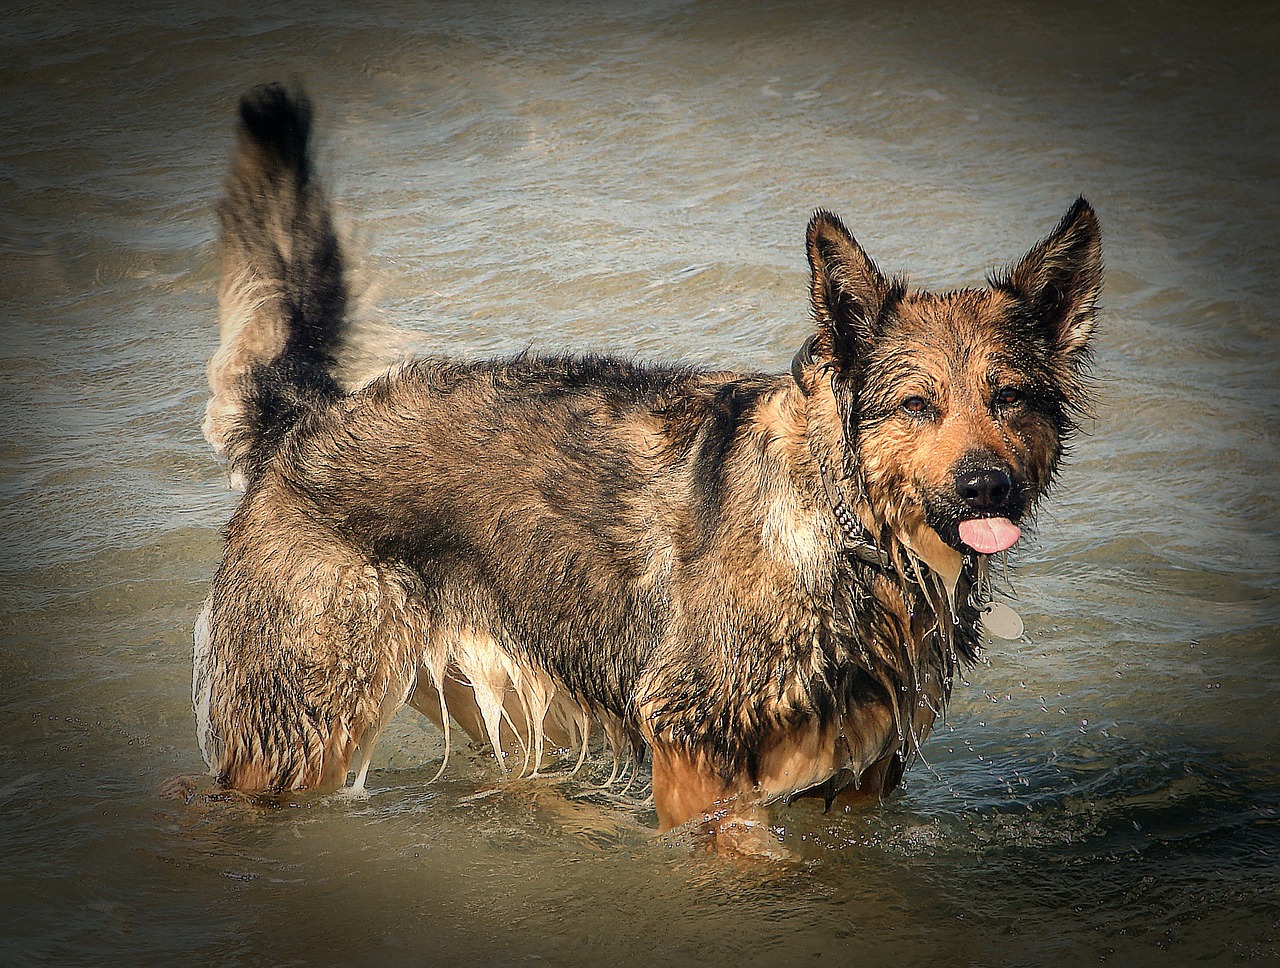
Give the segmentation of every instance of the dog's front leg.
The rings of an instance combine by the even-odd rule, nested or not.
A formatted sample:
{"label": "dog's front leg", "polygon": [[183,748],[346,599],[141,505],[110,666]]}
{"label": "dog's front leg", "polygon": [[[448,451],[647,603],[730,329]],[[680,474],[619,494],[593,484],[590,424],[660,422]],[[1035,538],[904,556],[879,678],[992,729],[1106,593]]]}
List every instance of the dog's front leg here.
{"label": "dog's front leg", "polygon": [[767,808],[752,785],[727,783],[718,771],[704,757],[658,743],[652,746],[653,796],[661,830],[665,832],[686,824],[690,831],[711,838],[716,849],[757,856],[783,857],[786,853],[769,828]]}
{"label": "dog's front leg", "polygon": [[719,774],[703,757],[659,743],[652,744],[652,789],[660,830],[666,831],[709,813],[716,804],[731,798],[734,793]]}

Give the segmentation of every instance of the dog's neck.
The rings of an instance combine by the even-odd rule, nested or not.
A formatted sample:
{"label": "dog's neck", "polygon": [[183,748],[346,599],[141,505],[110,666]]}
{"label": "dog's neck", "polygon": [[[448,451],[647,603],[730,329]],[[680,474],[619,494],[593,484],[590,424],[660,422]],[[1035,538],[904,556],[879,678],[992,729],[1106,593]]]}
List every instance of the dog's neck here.
{"label": "dog's neck", "polygon": [[814,446],[811,439],[806,434],[810,453],[816,463],[824,492],[840,531],[843,546],[846,553],[859,560],[882,570],[888,570],[891,566],[891,559],[878,545],[846,496],[841,479],[834,474],[828,464]]}

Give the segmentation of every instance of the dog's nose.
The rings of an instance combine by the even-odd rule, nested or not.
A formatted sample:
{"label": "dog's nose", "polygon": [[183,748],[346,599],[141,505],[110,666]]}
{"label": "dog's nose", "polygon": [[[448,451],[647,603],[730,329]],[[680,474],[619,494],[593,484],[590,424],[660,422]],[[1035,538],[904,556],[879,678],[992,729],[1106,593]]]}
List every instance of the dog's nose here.
{"label": "dog's nose", "polygon": [[956,481],[960,498],[974,510],[989,510],[1001,506],[1009,496],[1012,486],[1011,478],[1003,471],[995,468],[962,474]]}

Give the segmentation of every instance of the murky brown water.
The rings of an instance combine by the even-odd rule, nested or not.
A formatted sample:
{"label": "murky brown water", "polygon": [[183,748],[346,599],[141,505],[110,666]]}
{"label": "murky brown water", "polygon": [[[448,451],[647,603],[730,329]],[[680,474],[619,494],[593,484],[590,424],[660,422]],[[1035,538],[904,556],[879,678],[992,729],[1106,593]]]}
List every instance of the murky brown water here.
{"label": "murky brown water", "polygon": [[[0,964],[130,964],[797,965],[822,955],[857,964],[1180,964],[1280,958],[1280,543],[1277,539],[1280,402],[1280,143],[1275,106],[1280,29],[1272,6],[1147,3],[896,5],[728,3],[262,5],[230,0],[207,14],[176,4],[31,3],[8,15],[0,53],[0,489],[5,553],[0,561]],[[466,353],[575,348],[781,370],[805,333],[804,221],[817,205],[838,210],[880,263],[928,286],[967,285],[1026,250],[1083,191],[1103,218],[1109,272],[1099,350],[1099,412],[1015,571],[1027,638],[991,647],[894,802],[864,815],[779,812],[785,841],[802,860],[790,867],[712,860],[656,836],[644,798],[593,796],[586,783],[503,783],[490,766],[460,754],[444,781],[428,785],[442,748],[432,729],[405,713],[376,761],[368,799],[327,798],[271,811],[236,803],[186,807],[155,792],[169,776],[201,769],[189,701],[190,632],[233,500],[199,434],[204,362],[215,344],[212,204],[229,147],[234,99],[253,82],[303,78],[319,106],[323,165],[365,264],[371,320],[407,330],[412,347]]]}

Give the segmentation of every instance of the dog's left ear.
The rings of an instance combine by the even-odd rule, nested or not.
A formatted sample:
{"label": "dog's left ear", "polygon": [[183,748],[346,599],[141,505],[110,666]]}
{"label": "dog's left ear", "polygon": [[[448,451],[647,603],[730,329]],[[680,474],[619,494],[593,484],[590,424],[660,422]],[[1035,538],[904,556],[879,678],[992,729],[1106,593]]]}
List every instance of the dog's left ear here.
{"label": "dog's left ear", "polygon": [[996,287],[1012,293],[1022,300],[1044,332],[1054,352],[1068,358],[1075,357],[1084,350],[1094,327],[1103,274],[1100,227],[1095,213],[1086,200],[1080,196],[1050,235],[1035,245],[1005,279],[992,280]]}

